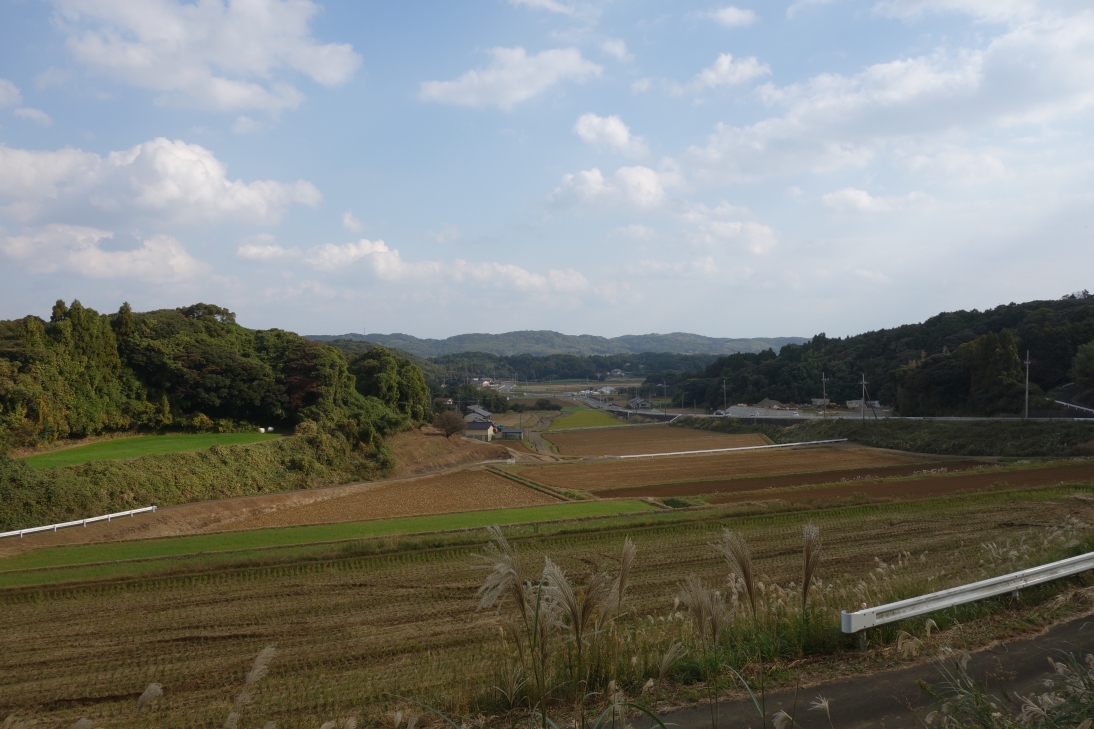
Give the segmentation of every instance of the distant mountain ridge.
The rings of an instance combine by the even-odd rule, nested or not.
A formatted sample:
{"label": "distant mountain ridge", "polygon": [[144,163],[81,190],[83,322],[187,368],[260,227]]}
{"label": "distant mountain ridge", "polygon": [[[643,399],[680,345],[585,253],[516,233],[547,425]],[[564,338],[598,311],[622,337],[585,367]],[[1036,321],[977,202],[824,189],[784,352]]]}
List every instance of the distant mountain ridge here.
{"label": "distant mountain ridge", "polygon": [[771,348],[777,353],[786,344],[800,344],[809,340],[801,337],[718,338],[686,333],[627,335],[611,338],[589,335],[569,335],[547,330],[519,331],[498,334],[475,333],[458,335],[443,339],[424,339],[401,333],[377,334],[306,335],[309,339],[326,342],[341,340],[367,341],[408,352],[419,357],[434,357],[467,352],[480,352],[502,356],[529,354],[539,356],[564,353],[586,356],[634,353],[725,354],[744,352],[759,352]]}

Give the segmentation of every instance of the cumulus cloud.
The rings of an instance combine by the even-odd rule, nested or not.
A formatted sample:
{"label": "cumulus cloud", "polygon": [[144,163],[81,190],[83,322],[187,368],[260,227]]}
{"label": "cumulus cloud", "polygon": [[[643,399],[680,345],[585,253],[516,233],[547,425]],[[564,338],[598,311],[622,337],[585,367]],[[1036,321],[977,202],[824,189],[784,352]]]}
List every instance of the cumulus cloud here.
{"label": "cumulus cloud", "polygon": [[470,262],[460,258],[450,261],[429,260],[407,261],[403,259],[398,249],[391,249],[384,242],[361,239],[347,244],[327,244],[315,247],[305,252],[303,260],[318,270],[328,272],[341,270],[359,261],[366,263],[377,278],[387,281],[411,280],[419,283],[470,282],[486,287],[544,293],[552,291],[579,291],[589,288],[589,282],[581,273],[573,269],[551,269],[545,274],[533,273],[517,265],[495,262]]}
{"label": "cumulus cloud", "polygon": [[621,61],[626,61],[633,60],[634,56],[629,53],[625,42],[620,39],[611,39],[601,43],[601,48],[603,52]]}
{"label": "cumulus cloud", "polygon": [[0,249],[11,258],[24,262],[30,270],[38,273],[73,272],[92,278],[133,278],[154,282],[176,282],[209,273],[211,269],[208,265],[193,258],[175,238],[167,235],[158,235],[143,240],[138,248],[130,250],[104,250],[99,243],[105,239],[113,238],[113,233],[90,227],[50,224],[23,235],[0,238]]}
{"label": "cumulus cloud", "polygon": [[639,158],[648,156],[649,152],[643,139],[639,136],[632,135],[629,129],[618,116],[601,117],[593,113],[587,113],[579,117],[572,130],[585,142],[594,145],[610,148],[625,155]]}
{"label": "cumulus cloud", "polygon": [[741,85],[751,80],[771,73],[770,67],[754,57],[749,57],[735,61],[731,53],[720,54],[711,66],[699,72],[693,80],[685,86],[673,85],[673,92],[679,94],[687,92],[697,93],[709,89]]}
{"label": "cumulus cloud", "polygon": [[7,79],[0,78],[0,108],[19,105],[22,101],[22,96],[17,86]]}
{"label": "cumulus cloud", "polygon": [[277,222],[290,204],[316,205],[322,196],[310,182],[283,183],[271,180],[249,182],[228,179],[226,167],[208,150],[198,145],[158,138],[122,151],[112,152],[105,156],[70,148],[53,151],[13,149],[0,144],[0,203],[7,203],[0,214],[27,223],[93,214],[129,220],[142,217],[165,223],[202,223],[232,220],[259,223]]}
{"label": "cumulus cloud", "polygon": [[26,107],[22,107],[15,110],[14,114],[21,118],[27,119],[45,127],[51,126],[54,120],[45,112],[37,109]]}
{"label": "cumulus cloud", "polygon": [[303,101],[303,94],[287,79],[294,73],[304,74],[323,86],[336,86],[350,79],[362,60],[349,44],[319,43],[312,35],[308,24],[321,8],[309,0],[204,0],[195,4],[178,0],[119,0],[111,3],[98,0],[52,0],[58,27],[67,35],[67,46],[73,57],[93,70],[133,86],[159,92],[160,103],[218,110],[256,109],[271,112],[294,108]]}
{"label": "cumulus cloud", "polygon": [[[685,156],[685,162],[705,182],[749,181],[775,175],[824,172],[866,165],[878,155],[908,146],[909,139],[932,147],[958,130],[966,135],[987,129],[1007,129],[1022,124],[1045,124],[1087,113],[1094,105],[1088,78],[1094,77],[1094,13],[1087,12],[1067,17],[1049,14],[1029,23],[1014,19],[1015,27],[994,38],[982,49],[948,52],[941,49],[927,55],[874,64],[853,75],[821,74],[799,84],[759,86],[759,98],[778,113],[747,126],[718,124],[705,147],[693,146]],[[985,6],[974,3],[939,3],[930,7]]]}
{"label": "cumulus cloud", "polygon": [[578,50],[573,48],[548,50],[529,56],[523,47],[505,48],[498,47],[491,50],[493,62],[482,70],[472,70],[451,81],[429,81],[420,83],[420,96],[421,100],[477,107],[495,106],[510,112],[515,106],[540,94],[562,81],[570,80],[580,83],[601,74],[602,67],[583,58]]}
{"label": "cumulus cloud", "polygon": [[342,216],[342,224],[345,229],[351,232],[360,232],[365,229],[363,223],[355,217],[352,211],[345,211]]}
{"label": "cumulus cloud", "polygon": [[560,3],[555,0],[509,0],[510,5],[517,6],[524,6],[532,8],[560,14],[571,15],[575,14],[576,10],[573,6]]}
{"label": "cumulus cloud", "polygon": [[260,234],[247,238],[237,249],[236,254],[238,258],[249,261],[267,263],[279,262],[298,258],[302,255],[300,249],[295,247],[289,248],[284,248],[274,242],[274,237],[269,234]]}
{"label": "cumulus cloud", "polygon": [[613,236],[638,240],[646,240],[654,238],[657,234],[657,231],[651,227],[641,224],[630,224],[630,225],[618,227],[609,231],[609,235]]}
{"label": "cumulus cloud", "polygon": [[788,7],[786,13],[787,18],[792,20],[803,10],[808,7],[813,6],[830,4],[834,0],[799,0]]}
{"label": "cumulus cloud", "polygon": [[823,195],[822,202],[828,208],[839,211],[872,212],[890,212],[905,209],[928,202],[932,199],[922,192],[913,192],[903,196],[874,197],[864,190],[849,187],[844,189]]}
{"label": "cumulus cloud", "polygon": [[560,186],[556,188],[551,197],[553,203],[563,205],[576,205],[600,207],[626,206],[640,208],[654,208],[663,203],[666,198],[661,175],[653,169],[641,166],[619,168],[611,178],[606,178],[598,167],[563,176]]}
{"label": "cumulus cloud", "polygon": [[711,11],[707,16],[724,26],[730,28],[741,27],[745,27],[753,24],[759,19],[755,12],[749,9],[741,9],[734,6],[728,6],[717,10]]}

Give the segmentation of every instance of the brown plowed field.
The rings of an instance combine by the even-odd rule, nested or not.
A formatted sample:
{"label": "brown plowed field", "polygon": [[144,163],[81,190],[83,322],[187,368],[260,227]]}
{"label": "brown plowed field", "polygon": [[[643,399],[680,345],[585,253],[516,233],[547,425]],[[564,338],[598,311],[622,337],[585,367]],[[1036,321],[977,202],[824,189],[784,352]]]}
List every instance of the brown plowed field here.
{"label": "brown plowed field", "polygon": [[[849,481],[859,482],[866,479],[888,478],[910,476],[928,471],[940,473],[970,470],[986,464],[977,460],[939,464],[915,464],[811,473],[794,474],[753,478],[741,478],[718,481],[661,484],[631,488],[613,489],[610,495],[614,497],[655,497],[688,496],[722,493],[754,492],[768,489],[781,489],[807,485],[834,484]],[[713,499],[711,503],[722,503]]]}
{"label": "brown plowed field", "polygon": [[959,492],[985,490],[992,488],[1032,488],[1058,485],[1062,483],[1087,482],[1094,480],[1094,463],[1069,465],[1011,471],[917,478],[902,481],[878,483],[868,482],[836,483],[829,487],[726,494],[709,499],[710,503],[717,504],[767,500],[806,501],[825,501],[862,495],[868,498],[927,498],[950,495]]}
{"label": "brown plowed field", "polygon": [[579,432],[567,432],[545,433],[544,437],[557,446],[560,454],[576,456],[626,455],[765,445],[770,443],[759,434],[732,435],[665,426],[634,426],[618,428],[592,429]]}
{"label": "brown plowed field", "polygon": [[484,470],[465,470],[452,473],[412,480],[379,483],[351,494],[303,505],[280,509],[233,522],[228,528],[234,530],[365,520],[381,518],[428,515],[487,509],[529,506],[557,503],[558,499]]}
{"label": "brown plowed field", "polygon": [[559,488],[598,491],[617,488],[691,481],[713,481],[733,478],[766,476],[936,462],[933,457],[850,446],[818,446],[800,448],[734,452],[693,456],[668,457],[597,463],[576,463],[522,468],[519,474],[534,481]]}
{"label": "brown plowed field", "polygon": [[421,429],[412,429],[389,438],[387,442],[391,448],[397,464],[393,476],[400,477],[450,469],[457,466],[485,461],[510,458],[507,448],[499,443],[483,443],[457,435],[447,438],[439,431],[427,426]]}

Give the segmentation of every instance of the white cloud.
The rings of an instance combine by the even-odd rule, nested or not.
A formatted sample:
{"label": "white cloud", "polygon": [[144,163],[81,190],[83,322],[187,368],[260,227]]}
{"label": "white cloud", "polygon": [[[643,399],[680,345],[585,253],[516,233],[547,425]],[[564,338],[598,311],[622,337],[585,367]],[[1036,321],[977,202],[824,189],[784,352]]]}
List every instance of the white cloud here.
{"label": "white cloud", "polygon": [[572,15],[575,13],[575,8],[571,6],[560,3],[555,0],[509,0],[509,3],[514,6],[526,6],[535,9],[539,9],[561,14]]}
{"label": "white cloud", "polygon": [[67,47],[76,59],[96,71],[140,88],[161,92],[160,103],[218,110],[256,109],[272,112],[299,106],[304,95],[286,79],[293,73],[305,74],[321,85],[336,86],[349,80],[362,60],[349,44],[321,44],[312,37],[308,24],[321,7],[308,0],[203,0],[194,4],[177,0],[117,0],[52,0],[58,27],[67,34]]}
{"label": "white cloud", "polygon": [[625,41],[618,39],[611,39],[601,43],[601,49],[607,54],[621,61],[628,61],[633,60],[634,56],[628,52]]}
{"label": "white cloud", "polygon": [[241,134],[246,134],[255,133],[261,131],[264,127],[263,123],[245,115],[240,115],[234,122],[231,129],[234,133]]}
{"label": "white cloud", "polygon": [[864,190],[849,187],[841,190],[823,195],[821,200],[825,206],[831,209],[841,211],[872,212],[891,212],[930,202],[932,198],[921,192],[913,192],[903,196],[874,197]]}
{"label": "white cloud", "polygon": [[439,232],[429,231],[428,235],[438,243],[445,244],[459,239],[461,235],[458,229],[455,225],[447,224]]}
{"label": "white cloud", "polygon": [[713,208],[703,205],[694,205],[679,216],[682,221],[693,227],[694,233],[692,237],[693,242],[701,246],[719,249],[744,247],[754,254],[765,254],[777,245],[778,241],[774,230],[768,226],[754,220],[750,211],[746,208],[724,202]]}
{"label": "white cloud", "polygon": [[647,240],[656,237],[657,231],[651,227],[641,224],[631,224],[629,225],[615,228],[609,231],[609,235],[619,237],[640,240]]}
{"label": "white cloud", "polygon": [[362,239],[346,244],[326,244],[307,250],[303,260],[320,271],[330,272],[339,271],[359,261],[367,262],[376,278],[387,281],[409,280],[421,283],[461,283],[472,282],[478,285],[520,291],[544,293],[552,291],[577,291],[589,288],[589,283],[581,273],[573,269],[551,269],[545,274],[532,273],[516,265],[496,262],[471,262],[461,259],[450,261],[429,260],[410,262],[404,260],[398,250],[389,248],[384,242]]}
{"label": "white cloud", "polygon": [[878,15],[906,20],[917,20],[926,15],[949,13],[969,15],[980,21],[989,22],[1009,22],[1029,20],[1042,13],[1043,5],[1032,0],[883,0],[874,6],[873,12]]}
{"label": "white cloud", "polygon": [[600,74],[602,70],[600,66],[584,59],[575,48],[546,50],[530,57],[522,47],[510,48],[497,47],[491,50],[493,61],[486,69],[469,71],[453,81],[430,81],[421,83],[420,96],[421,100],[477,107],[496,106],[506,111],[512,110],[515,106],[536,96],[563,80],[572,80],[580,83]]}
{"label": "white cloud", "polygon": [[15,109],[14,114],[19,117],[30,120],[41,126],[47,127],[53,125],[53,119],[45,112],[34,108],[24,107]]}
{"label": "white cloud", "polygon": [[826,5],[832,3],[834,0],[799,0],[789,6],[786,12],[787,18],[792,20],[804,9],[811,6]]}
{"label": "white cloud", "polygon": [[296,259],[302,255],[300,249],[295,247],[286,249],[274,243],[274,237],[269,234],[260,234],[247,238],[237,249],[236,256],[244,260],[267,263]]}
{"label": "white cloud", "polygon": [[315,206],[322,196],[310,182],[283,183],[271,180],[248,182],[229,180],[225,166],[208,150],[198,145],[158,138],[123,151],[112,152],[105,157],[71,148],[43,152],[10,148],[0,145],[0,203],[7,202],[0,214],[27,223],[45,219],[56,223],[58,217],[79,217],[91,214],[124,218],[126,222],[142,216],[166,223],[202,223],[230,219],[259,223],[275,223],[292,203]]}
{"label": "white cloud", "polygon": [[52,86],[59,86],[65,84],[71,77],[71,72],[54,67],[50,67],[45,71],[40,73],[35,76],[35,87],[39,90],[43,90]]}
{"label": "white cloud", "polygon": [[720,54],[711,67],[704,69],[686,86],[674,85],[673,92],[678,94],[688,92],[697,93],[706,89],[741,85],[755,78],[771,74],[771,69],[767,64],[759,62],[755,57],[749,57],[738,61],[734,60],[731,53]]}
{"label": "white cloud", "polygon": [[741,9],[734,6],[729,6],[710,12],[708,16],[723,26],[731,28],[740,27],[746,27],[758,21],[758,17],[755,12],[749,9]]}
{"label": "white cloud", "polygon": [[645,93],[652,87],[652,79],[648,78],[643,78],[632,82],[631,87],[632,93]]}
{"label": "white cloud", "polygon": [[351,211],[345,211],[342,216],[342,225],[347,231],[358,233],[364,230],[364,226],[362,222],[355,217]]}
{"label": "white cloud", "polygon": [[22,101],[22,96],[17,86],[7,79],[0,78],[0,108],[19,105]]}
{"label": "white cloud", "polygon": [[642,137],[633,135],[627,127],[618,116],[601,117],[593,113],[586,113],[580,117],[575,124],[573,130],[584,142],[599,146],[606,146],[625,155],[638,158],[647,156],[649,152]]}
{"label": "white cloud", "polygon": [[601,207],[627,206],[641,208],[653,208],[659,206],[666,199],[661,176],[656,170],[642,166],[618,168],[612,178],[605,178],[601,171],[597,168],[564,175],[561,183],[551,196],[551,201],[561,205],[572,204]]}
{"label": "white cloud", "polygon": [[104,250],[99,246],[102,240],[112,238],[114,233],[89,227],[51,224],[27,234],[0,238],[0,249],[11,258],[25,262],[32,271],[40,273],[51,273],[64,270],[92,278],[132,278],[154,282],[167,282],[178,281],[209,273],[211,269],[208,265],[193,258],[175,238],[167,235],[159,235],[143,240],[138,248],[131,250]]}

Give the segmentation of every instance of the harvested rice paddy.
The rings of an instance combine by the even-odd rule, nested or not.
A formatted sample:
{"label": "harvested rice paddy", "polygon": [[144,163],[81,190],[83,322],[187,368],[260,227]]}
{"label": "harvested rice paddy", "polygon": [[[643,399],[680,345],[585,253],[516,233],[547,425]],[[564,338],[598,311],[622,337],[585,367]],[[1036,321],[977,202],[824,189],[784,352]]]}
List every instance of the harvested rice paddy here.
{"label": "harvested rice paddy", "polygon": [[565,432],[551,433],[545,437],[557,447],[560,454],[576,456],[624,455],[766,445],[771,442],[758,434],[735,435],[666,426],[643,425],[579,432]]}

